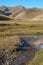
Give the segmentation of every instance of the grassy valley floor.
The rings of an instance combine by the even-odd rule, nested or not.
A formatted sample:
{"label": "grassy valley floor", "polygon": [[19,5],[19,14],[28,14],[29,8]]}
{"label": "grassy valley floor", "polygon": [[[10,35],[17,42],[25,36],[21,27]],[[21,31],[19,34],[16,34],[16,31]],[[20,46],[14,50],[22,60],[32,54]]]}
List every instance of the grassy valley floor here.
{"label": "grassy valley floor", "polygon": [[43,35],[43,21],[25,21],[17,20],[19,21],[13,20],[9,20],[11,21],[0,21],[0,37],[12,36],[16,36],[29,35]]}

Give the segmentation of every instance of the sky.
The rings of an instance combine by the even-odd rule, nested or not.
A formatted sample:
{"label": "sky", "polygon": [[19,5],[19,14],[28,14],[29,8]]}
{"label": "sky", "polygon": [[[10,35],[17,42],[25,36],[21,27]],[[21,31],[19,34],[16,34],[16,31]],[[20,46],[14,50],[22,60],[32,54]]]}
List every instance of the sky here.
{"label": "sky", "polygon": [[39,8],[43,8],[43,0],[0,0],[0,6],[14,6],[21,5],[28,8],[36,7]]}

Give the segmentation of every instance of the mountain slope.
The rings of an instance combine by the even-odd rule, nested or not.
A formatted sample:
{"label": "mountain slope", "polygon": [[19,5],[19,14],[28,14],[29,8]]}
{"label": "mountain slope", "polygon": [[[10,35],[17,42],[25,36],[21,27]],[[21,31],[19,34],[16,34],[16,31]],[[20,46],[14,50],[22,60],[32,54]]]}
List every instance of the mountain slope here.
{"label": "mountain slope", "polygon": [[43,19],[43,14],[41,14],[39,15],[35,17],[33,18],[35,19]]}
{"label": "mountain slope", "polygon": [[35,19],[39,18],[39,20],[41,16],[41,19],[43,19],[42,14],[43,16],[43,7],[42,9],[40,8],[26,8],[22,6],[9,7],[4,6],[0,6],[0,14],[5,15],[14,19],[23,19],[21,20],[26,19],[26,20],[29,19]]}

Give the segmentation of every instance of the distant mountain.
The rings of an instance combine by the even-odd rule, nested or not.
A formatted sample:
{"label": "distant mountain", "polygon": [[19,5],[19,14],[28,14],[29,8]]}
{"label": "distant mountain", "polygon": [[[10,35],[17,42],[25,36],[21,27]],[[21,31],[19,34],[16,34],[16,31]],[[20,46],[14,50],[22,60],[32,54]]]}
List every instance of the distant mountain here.
{"label": "distant mountain", "polygon": [[26,10],[25,7],[20,6],[16,6],[16,8],[15,6],[13,10],[12,8],[12,12],[10,16],[14,18],[19,14],[24,11]]}
{"label": "distant mountain", "polygon": [[[34,8],[36,7],[32,8],[26,8],[22,6],[16,6],[12,7],[0,6],[0,14],[5,15],[14,19],[26,19],[26,20],[31,19],[35,19],[39,18],[37,19],[43,19],[43,15],[42,17],[43,13],[43,8]],[[40,17],[41,17],[42,18],[40,18]]]}

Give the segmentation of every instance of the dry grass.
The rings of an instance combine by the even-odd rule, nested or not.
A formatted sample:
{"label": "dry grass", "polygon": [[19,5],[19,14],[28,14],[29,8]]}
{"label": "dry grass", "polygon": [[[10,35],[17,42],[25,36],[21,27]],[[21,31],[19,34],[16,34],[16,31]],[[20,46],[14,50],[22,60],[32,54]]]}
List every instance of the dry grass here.
{"label": "dry grass", "polygon": [[23,21],[17,20],[19,21],[15,20],[10,20],[12,21],[0,21],[0,37],[12,36],[16,36],[29,35],[43,35],[43,21]]}
{"label": "dry grass", "polygon": [[18,36],[14,36],[10,37],[6,37],[2,38],[4,37],[0,38],[0,48],[11,49],[15,49],[15,44],[19,43],[20,45],[20,40]]}

